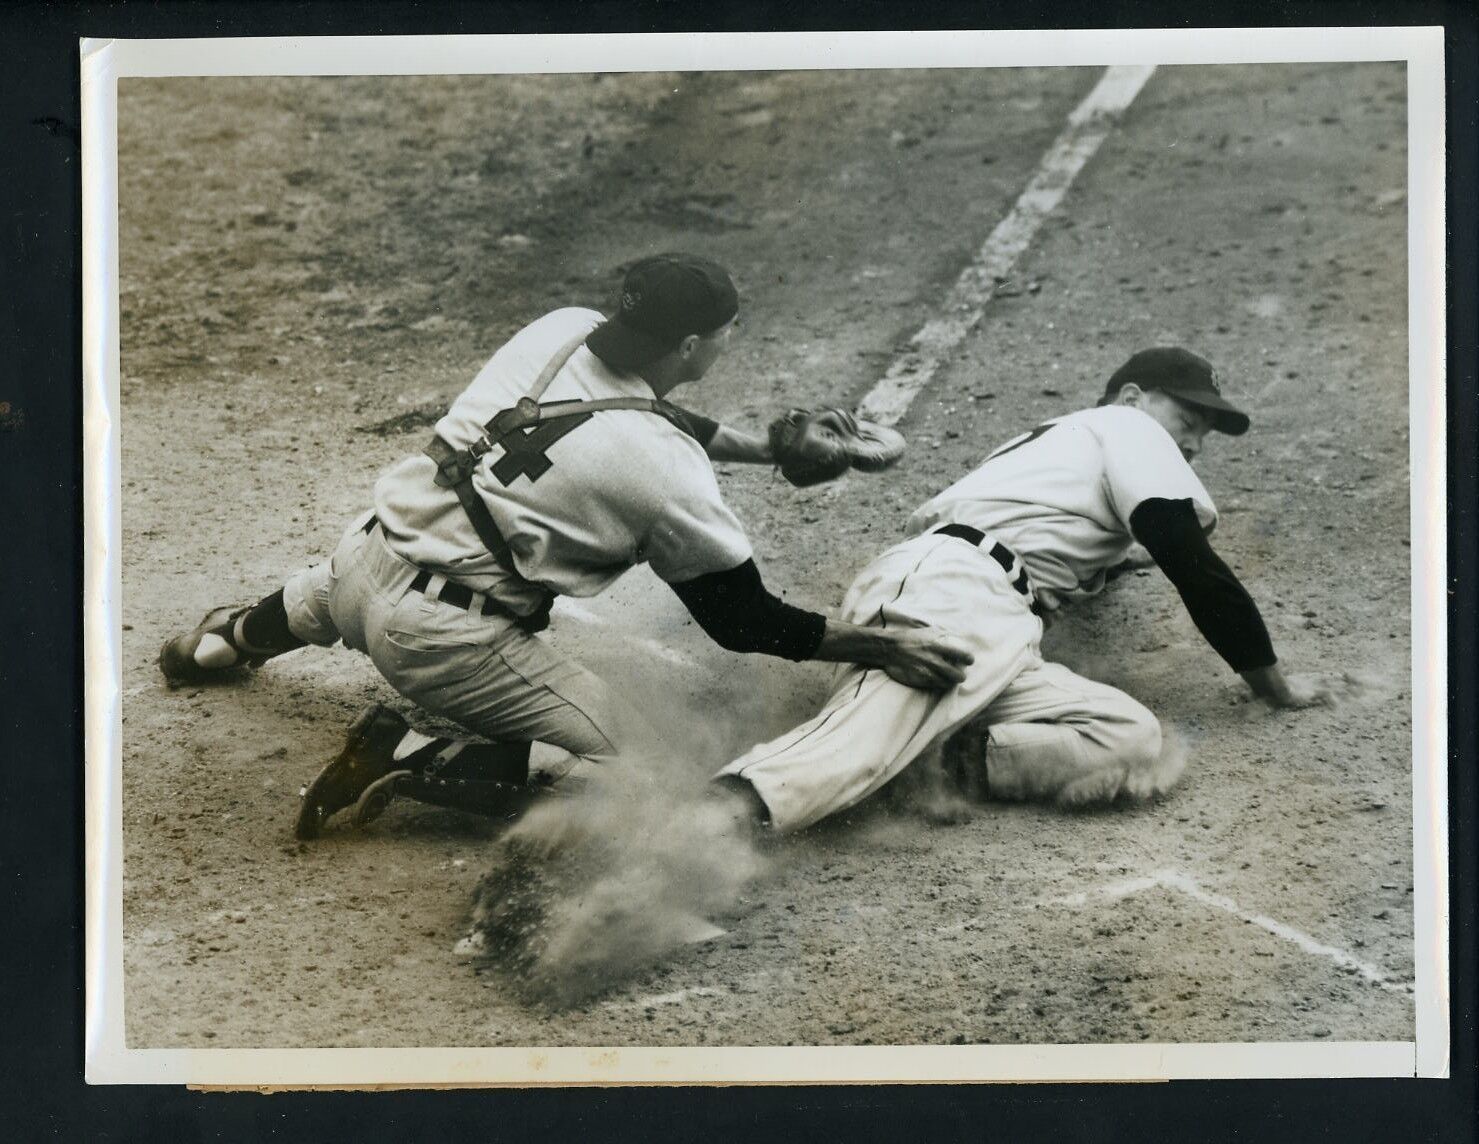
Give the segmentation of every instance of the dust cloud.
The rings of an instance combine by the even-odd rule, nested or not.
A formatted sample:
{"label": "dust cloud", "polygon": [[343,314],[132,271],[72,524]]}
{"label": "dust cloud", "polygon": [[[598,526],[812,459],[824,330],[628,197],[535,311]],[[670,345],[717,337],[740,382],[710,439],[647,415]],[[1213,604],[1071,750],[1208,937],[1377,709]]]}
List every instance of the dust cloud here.
{"label": "dust cloud", "polygon": [[743,891],[763,876],[766,864],[755,831],[731,797],[675,761],[649,759],[604,769],[576,798],[551,798],[535,807],[498,841],[492,865],[477,887],[472,920],[472,946],[531,999],[556,1007],[576,1005],[620,984],[680,946],[722,932],[711,923],[737,910]]}

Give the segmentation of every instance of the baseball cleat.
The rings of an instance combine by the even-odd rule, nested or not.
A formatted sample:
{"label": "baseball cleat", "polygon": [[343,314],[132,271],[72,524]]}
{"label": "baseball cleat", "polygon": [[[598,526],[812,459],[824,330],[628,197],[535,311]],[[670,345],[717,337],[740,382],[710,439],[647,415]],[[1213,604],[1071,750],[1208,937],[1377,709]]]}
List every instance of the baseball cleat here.
{"label": "baseball cleat", "polygon": [[165,642],[158,656],[158,665],[170,688],[214,681],[252,669],[265,661],[250,657],[236,647],[232,637],[232,630],[237,619],[247,608],[218,607],[210,610],[192,632],[177,636]]}
{"label": "baseball cleat", "polygon": [[381,816],[398,794],[396,788],[401,779],[411,778],[411,770],[394,770],[372,783],[357,799],[350,813],[350,823],[353,828],[363,828]]}
{"label": "baseball cleat", "polygon": [[[307,841],[318,837],[327,819],[340,810],[355,805],[376,786],[396,770],[394,751],[409,728],[403,717],[376,702],[364,710],[349,730],[346,744],[337,757],[328,763],[302,793],[302,802],[295,826],[296,838]],[[393,784],[387,784],[366,804],[367,810],[380,796],[385,797],[378,810],[362,820],[369,821],[382,812],[393,796]]]}

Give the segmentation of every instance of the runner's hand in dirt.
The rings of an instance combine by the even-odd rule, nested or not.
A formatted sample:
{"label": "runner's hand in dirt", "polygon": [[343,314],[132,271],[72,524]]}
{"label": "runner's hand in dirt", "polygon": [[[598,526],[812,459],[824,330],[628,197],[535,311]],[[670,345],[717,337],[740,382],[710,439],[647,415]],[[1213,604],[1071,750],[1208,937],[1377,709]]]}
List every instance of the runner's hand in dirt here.
{"label": "runner's hand in dirt", "polygon": [[1275,708],[1287,710],[1300,710],[1312,707],[1333,705],[1340,699],[1351,697],[1360,687],[1359,682],[1348,673],[1339,674],[1305,673],[1285,677],[1276,665],[1243,673],[1243,677],[1258,696]]}

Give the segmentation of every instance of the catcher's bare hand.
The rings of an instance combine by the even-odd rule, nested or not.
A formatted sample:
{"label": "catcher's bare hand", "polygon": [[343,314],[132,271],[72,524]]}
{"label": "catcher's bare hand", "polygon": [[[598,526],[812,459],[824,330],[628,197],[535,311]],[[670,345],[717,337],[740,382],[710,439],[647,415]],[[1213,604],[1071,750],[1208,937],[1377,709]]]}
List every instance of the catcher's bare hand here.
{"label": "catcher's bare hand", "polygon": [[960,683],[965,677],[964,669],[973,662],[973,655],[966,644],[958,638],[932,628],[905,629],[894,634],[889,659],[881,666],[891,678],[908,686],[929,690],[943,690]]}

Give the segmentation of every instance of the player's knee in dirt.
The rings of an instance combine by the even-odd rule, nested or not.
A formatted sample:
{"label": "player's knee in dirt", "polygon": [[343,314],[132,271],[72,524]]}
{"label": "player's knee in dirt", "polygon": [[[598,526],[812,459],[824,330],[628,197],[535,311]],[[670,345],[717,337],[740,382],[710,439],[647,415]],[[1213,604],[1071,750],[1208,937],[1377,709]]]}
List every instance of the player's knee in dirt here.
{"label": "player's knee in dirt", "polygon": [[1162,748],[1162,729],[1155,715],[1139,703],[1126,697],[1121,709],[1116,711],[1111,738],[1110,749],[1115,759],[1132,771],[1154,766],[1160,757]]}

